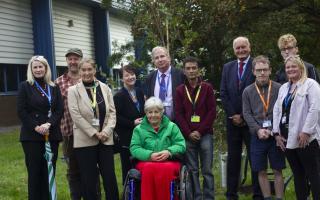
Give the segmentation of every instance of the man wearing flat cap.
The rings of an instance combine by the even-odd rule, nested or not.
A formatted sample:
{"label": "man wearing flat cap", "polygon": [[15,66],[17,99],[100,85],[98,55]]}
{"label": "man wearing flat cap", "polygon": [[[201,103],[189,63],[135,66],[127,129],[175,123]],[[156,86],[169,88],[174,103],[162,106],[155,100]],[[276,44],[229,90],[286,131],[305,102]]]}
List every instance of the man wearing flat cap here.
{"label": "man wearing flat cap", "polygon": [[70,191],[70,195],[72,200],[81,200],[82,195],[81,194],[81,190],[80,173],[78,165],[73,149],[73,123],[69,112],[67,100],[68,92],[67,94],[68,88],[78,83],[80,79],[78,66],[83,56],[83,54],[81,50],[77,48],[72,48],[67,51],[65,55],[68,68],[67,72],[61,76],[57,78],[55,82],[60,88],[61,93],[63,98],[64,106],[64,111],[63,116],[61,120],[61,132],[63,136],[63,153],[67,163],[67,177],[69,184]]}

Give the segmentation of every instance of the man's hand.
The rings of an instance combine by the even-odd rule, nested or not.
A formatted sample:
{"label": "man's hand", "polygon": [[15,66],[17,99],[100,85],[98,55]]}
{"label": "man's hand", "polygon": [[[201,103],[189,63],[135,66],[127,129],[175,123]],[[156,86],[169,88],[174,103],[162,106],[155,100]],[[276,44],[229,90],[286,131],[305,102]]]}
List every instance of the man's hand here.
{"label": "man's hand", "polygon": [[194,131],[190,133],[189,138],[191,141],[195,143],[199,141],[201,137],[201,135],[198,131]]}
{"label": "man's hand", "polygon": [[269,138],[271,133],[270,130],[264,129],[259,129],[257,133],[259,139],[264,140],[265,140]]}
{"label": "man's hand", "polygon": [[284,144],[286,141],[287,140],[280,135],[276,135],[275,137],[276,143],[276,145],[280,147],[283,152],[284,152],[286,147],[285,146]]}
{"label": "man's hand", "polygon": [[300,134],[299,132],[298,139],[297,137],[299,143],[299,147],[301,148],[305,148],[309,143],[309,139],[310,135],[306,133],[302,132]]}
{"label": "man's hand", "polygon": [[243,122],[243,120],[240,114],[236,114],[231,117],[232,121],[232,123],[236,126],[242,126]]}

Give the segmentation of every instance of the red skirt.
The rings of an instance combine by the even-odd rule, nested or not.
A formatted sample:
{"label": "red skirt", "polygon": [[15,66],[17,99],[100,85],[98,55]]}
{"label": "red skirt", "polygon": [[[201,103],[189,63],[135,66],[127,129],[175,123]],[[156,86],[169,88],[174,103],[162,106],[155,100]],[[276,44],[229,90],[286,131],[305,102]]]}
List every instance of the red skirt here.
{"label": "red skirt", "polygon": [[141,200],[170,200],[170,183],[179,176],[179,173],[181,165],[179,162],[170,161],[170,162],[141,162],[136,165],[136,169],[141,172]]}

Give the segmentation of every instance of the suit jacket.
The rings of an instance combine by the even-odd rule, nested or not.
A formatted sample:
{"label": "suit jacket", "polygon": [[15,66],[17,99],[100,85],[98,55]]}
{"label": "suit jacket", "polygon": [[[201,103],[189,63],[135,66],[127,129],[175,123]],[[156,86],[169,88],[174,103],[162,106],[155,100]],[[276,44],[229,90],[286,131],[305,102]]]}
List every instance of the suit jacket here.
{"label": "suit jacket", "polygon": [[18,116],[22,123],[20,135],[20,141],[44,141],[44,136],[38,133],[34,130],[36,126],[49,122],[51,126],[49,130],[49,141],[62,141],[62,136],[60,130],[60,122],[63,112],[63,103],[60,92],[59,87],[55,86],[50,86],[52,102],[51,105],[51,110],[52,114],[50,118],[48,118],[48,112],[50,109],[49,103],[46,96],[42,96],[42,95],[38,90],[35,85],[31,85],[25,81],[20,84],[17,100],[17,108]]}
{"label": "suit jacket", "polygon": [[235,60],[225,64],[223,67],[222,77],[220,87],[220,92],[222,104],[227,115],[227,117],[233,116],[235,114],[241,114],[242,116],[242,94],[244,89],[255,81],[255,78],[252,72],[252,58],[250,58],[247,64],[243,76],[239,86],[238,81],[238,64],[237,60]]}
{"label": "suit jacket", "polygon": [[134,122],[135,119],[140,118],[144,116],[144,95],[141,89],[135,87],[137,99],[139,103],[139,107],[140,111],[137,109],[128,92],[125,88],[123,88],[117,92],[114,96],[114,100],[116,111],[117,121],[115,129],[118,134],[120,138],[120,145],[123,146],[129,147],[130,145],[132,135],[134,127],[135,127]]}
{"label": "suit jacket", "polygon": [[[308,78],[309,78],[316,80],[319,84],[320,82],[320,80],[319,75],[316,69],[313,65],[309,63],[304,61],[305,66],[307,70],[307,74]],[[288,81],[287,76],[285,71],[285,67],[283,64],[278,71],[277,71],[275,75],[275,79],[274,81],[279,83],[282,84],[286,83]]]}
{"label": "suit jacket", "polygon": [[[179,69],[174,67],[171,67],[171,74],[172,88],[173,106],[173,110],[174,112],[175,102],[175,90],[179,85],[184,83],[184,76],[183,72]],[[145,88],[146,86],[145,94],[147,98],[152,97],[150,96],[155,96],[154,92],[155,86],[155,84],[157,80],[157,76],[158,70],[155,70],[148,75],[145,81]]]}
{"label": "suit jacket", "polygon": [[[74,141],[74,148],[93,146],[97,145],[99,143],[99,139],[95,135],[99,130],[92,125],[92,121],[94,118],[94,113],[91,105],[91,101],[84,86],[82,82],[81,82],[73,86],[68,89],[68,106],[72,119],[74,123],[73,127]],[[111,89],[105,84],[99,81],[99,85],[100,85],[105,104],[106,110],[106,114],[104,123],[102,129],[102,131],[106,133],[108,138],[103,144],[108,145],[113,145],[113,130],[116,124],[116,113],[113,100]]]}

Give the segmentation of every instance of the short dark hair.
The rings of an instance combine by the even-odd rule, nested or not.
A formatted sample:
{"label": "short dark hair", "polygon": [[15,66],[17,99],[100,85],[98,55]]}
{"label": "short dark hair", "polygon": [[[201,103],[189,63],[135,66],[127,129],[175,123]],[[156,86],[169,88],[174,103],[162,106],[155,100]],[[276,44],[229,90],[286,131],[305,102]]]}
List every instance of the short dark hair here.
{"label": "short dark hair", "polygon": [[185,64],[191,62],[192,63],[196,63],[199,68],[199,60],[198,59],[194,57],[189,56],[184,59],[183,60],[183,67],[185,67]]}
{"label": "short dark hair", "polygon": [[134,66],[131,64],[127,64],[129,65],[126,65],[122,67],[121,68],[119,73],[121,80],[123,77],[123,72],[125,71],[129,73],[133,73],[136,74],[136,70]]}

